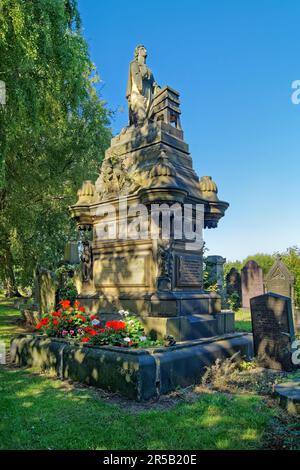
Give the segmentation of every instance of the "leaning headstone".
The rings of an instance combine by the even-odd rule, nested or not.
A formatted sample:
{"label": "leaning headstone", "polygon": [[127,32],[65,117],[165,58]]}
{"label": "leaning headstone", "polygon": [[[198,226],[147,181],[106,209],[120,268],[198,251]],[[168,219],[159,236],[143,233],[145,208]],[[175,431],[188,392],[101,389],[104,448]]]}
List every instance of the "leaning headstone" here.
{"label": "leaning headstone", "polygon": [[241,271],[241,278],[242,300],[242,308],[250,308],[250,298],[258,296],[264,294],[263,273],[262,268],[253,260],[249,260],[246,264]]}
{"label": "leaning headstone", "polygon": [[287,297],[272,293],[269,293],[252,298],[250,302],[251,306],[251,312],[253,335],[254,351],[257,361],[260,366],[272,369],[288,371],[294,370],[295,366],[292,362],[292,343],[294,335],[294,329],[291,304],[291,300]]}
{"label": "leaning headstone", "polygon": [[43,268],[39,268],[38,274],[39,296],[39,311],[42,313],[46,313],[54,309],[56,305],[56,293],[58,286],[54,274],[50,271]]}
{"label": "leaning headstone", "polygon": [[237,293],[241,300],[241,276],[237,269],[233,267],[230,270],[226,276],[226,294],[227,298],[232,296],[232,294]]}
{"label": "leaning headstone", "polygon": [[70,264],[78,264],[80,263],[79,254],[78,242],[76,241],[70,241],[66,243],[64,255],[64,262]]}
{"label": "leaning headstone", "polygon": [[265,278],[265,292],[273,292],[284,296],[289,297],[293,300],[293,291],[295,279],[294,275],[291,273],[283,262],[279,255],[268,273]]}
{"label": "leaning headstone", "polygon": [[225,299],[224,276],[224,266],[226,259],[221,256],[217,255],[214,255],[206,257],[205,262],[207,271],[209,275],[209,279],[210,279],[212,283],[216,283],[218,288],[218,292],[219,292],[222,298],[222,302],[225,307]]}

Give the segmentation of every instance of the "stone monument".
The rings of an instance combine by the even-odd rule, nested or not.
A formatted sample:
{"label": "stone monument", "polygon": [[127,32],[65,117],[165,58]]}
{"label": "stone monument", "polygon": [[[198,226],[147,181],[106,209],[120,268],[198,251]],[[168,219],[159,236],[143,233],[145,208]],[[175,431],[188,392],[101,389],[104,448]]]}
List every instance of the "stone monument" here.
{"label": "stone monument", "polygon": [[253,260],[249,260],[246,264],[241,271],[241,279],[242,301],[242,308],[250,308],[250,298],[258,296],[264,294],[263,273],[262,268]]}
{"label": "stone monument", "polygon": [[[218,294],[205,292],[203,288],[203,244],[192,243],[186,227],[190,226],[193,232],[202,215],[204,228],[215,228],[230,204],[219,199],[217,186],[210,176],[198,177],[193,168],[191,156],[181,128],[179,93],[168,86],[159,87],[146,63],[147,52],[144,46],[138,45],[135,50],[134,59],[130,64],[128,84],[126,93],[129,110],[129,125],[111,140],[111,145],[106,152],[97,182],[85,181],[78,193],[78,201],[70,209],[81,233],[93,232],[90,247],[90,265],[82,267],[90,288],[80,291],[81,302],[94,312],[98,312],[102,316],[115,314],[119,309],[127,309],[141,317],[147,331],[159,336],[172,335],[178,339],[191,339],[219,334],[219,321],[217,317],[221,308],[221,299]],[[170,236],[165,237],[164,232],[166,224],[169,228]],[[169,223],[165,222],[165,216],[169,214]]]}
{"label": "stone monument", "polygon": [[265,278],[265,292],[271,292],[275,293],[291,298],[293,302],[293,293],[295,278],[293,274],[291,273],[283,262],[281,256],[277,256],[277,258],[270,270],[267,274]]}
{"label": "stone monument", "polygon": [[292,361],[292,342],[294,338],[294,329],[291,305],[291,299],[274,293],[268,293],[250,299],[253,334],[254,352],[259,365],[263,367],[280,370],[292,371],[295,367]]}

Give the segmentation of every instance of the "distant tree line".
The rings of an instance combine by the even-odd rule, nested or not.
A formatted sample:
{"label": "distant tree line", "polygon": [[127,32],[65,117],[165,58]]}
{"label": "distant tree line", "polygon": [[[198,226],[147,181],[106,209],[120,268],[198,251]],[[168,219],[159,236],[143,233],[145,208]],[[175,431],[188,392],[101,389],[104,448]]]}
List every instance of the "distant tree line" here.
{"label": "distant tree line", "polygon": [[19,288],[30,285],[36,262],[51,269],[62,255],[66,240],[75,237],[75,227],[70,221],[67,207],[76,201],[76,192],[84,179],[94,179],[97,174],[110,138],[109,121],[110,113],[96,92],[95,83],[100,79],[90,58],[87,44],[81,33],[81,25],[76,0],[0,0],[0,79],[6,83],[6,105],[0,105],[0,282],[9,296],[17,295]]}

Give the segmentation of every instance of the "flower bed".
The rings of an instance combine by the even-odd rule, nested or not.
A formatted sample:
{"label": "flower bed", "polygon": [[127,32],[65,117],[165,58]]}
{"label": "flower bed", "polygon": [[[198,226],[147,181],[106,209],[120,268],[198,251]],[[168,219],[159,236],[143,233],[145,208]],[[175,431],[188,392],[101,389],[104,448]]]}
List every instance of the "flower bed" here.
{"label": "flower bed", "polygon": [[128,311],[118,311],[123,319],[107,321],[103,326],[97,315],[87,315],[84,307],[82,307],[79,301],[75,301],[72,307],[70,300],[62,300],[57,310],[43,316],[36,328],[51,337],[70,339],[83,343],[100,346],[109,345],[124,347],[144,348],[154,346],[161,343],[152,340],[146,336],[143,328],[137,317],[130,315]]}

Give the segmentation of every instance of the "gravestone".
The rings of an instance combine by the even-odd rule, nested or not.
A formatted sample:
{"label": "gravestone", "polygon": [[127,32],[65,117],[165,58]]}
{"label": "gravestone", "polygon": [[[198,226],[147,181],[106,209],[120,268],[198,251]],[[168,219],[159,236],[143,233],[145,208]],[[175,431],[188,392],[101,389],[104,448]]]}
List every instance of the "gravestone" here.
{"label": "gravestone", "polygon": [[268,273],[265,278],[265,292],[273,292],[284,296],[289,297],[293,300],[293,291],[295,279],[293,274],[291,273],[283,262],[279,255]]}
{"label": "gravestone", "polygon": [[70,241],[66,243],[64,255],[64,262],[70,264],[79,264],[80,262],[79,255],[78,242],[76,241]]}
{"label": "gravestone", "polygon": [[241,276],[237,269],[233,267],[226,276],[226,297],[228,298],[232,296],[232,294],[236,293],[239,295],[240,301],[241,303]]}
{"label": "gravestone", "polygon": [[292,349],[291,347],[294,335],[294,329],[291,304],[291,300],[287,297],[272,293],[268,293],[250,299],[251,313],[253,334],[254,352],[259,366],[277,370],[292,371],[295,367],[292,362]]}
{"label": "gravestone", "polygon": [[58,284],[53,273],[45,268],[38,267],[35,274],[34,299],[34,306],[39,312],[43,314],[55,309],[56,303],[56,295]]}
{"label": "gravestone", "polygon": [[263,272],[261,267],[253,260],[249,260],[246,264],[241,271],[241,279],[242,301],[242,308],[250,308],[250,298],[258,296],[264,294]]}
{"label": "gravestone", "polygon": [[224,308],[225,306],[225,300],[226,294],[225,296],[224,279],[224,266],[226,259],[221,256],[214,255],[206,257],[205,261],[206,267],[211,283],[217,283],[218,291],[222,298],[222,302]]}

